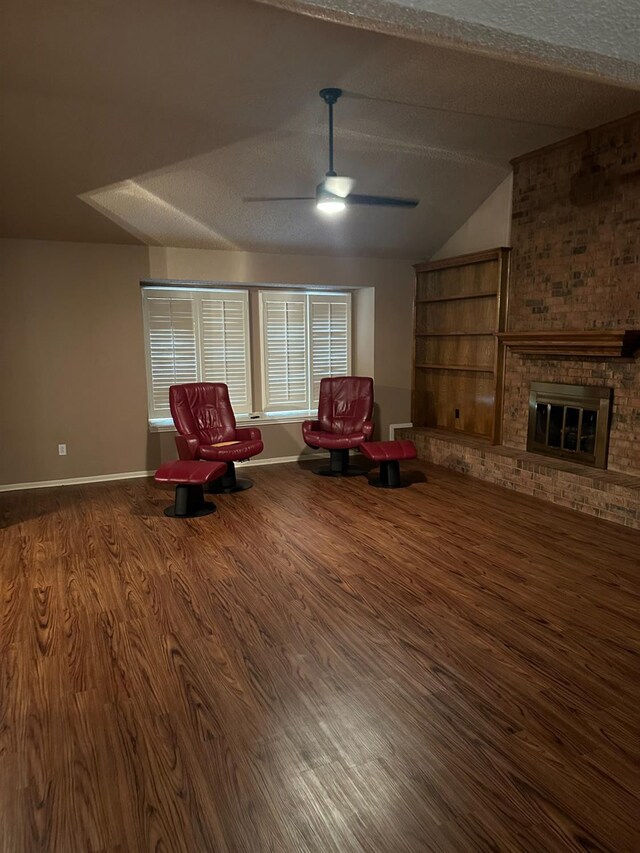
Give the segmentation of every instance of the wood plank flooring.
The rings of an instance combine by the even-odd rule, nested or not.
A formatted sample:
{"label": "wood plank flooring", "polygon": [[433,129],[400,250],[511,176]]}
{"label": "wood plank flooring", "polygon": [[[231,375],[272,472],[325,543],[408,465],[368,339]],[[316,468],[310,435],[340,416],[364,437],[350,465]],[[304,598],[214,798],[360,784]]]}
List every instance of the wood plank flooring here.
{"label": "wood plank flooring", "polygon": [[414,463],[427,480],[394,492],[369,488],[363,478],[336,480],[317,477],[295,464],[250,469],[254,490],[218,498],[216,515],[182,522],[161,514],[173,496],[149,480],[0,494],[0,849],[9,853],[108,851],[376,853],[484,851],[640,851],[640,534],[440,469]]}

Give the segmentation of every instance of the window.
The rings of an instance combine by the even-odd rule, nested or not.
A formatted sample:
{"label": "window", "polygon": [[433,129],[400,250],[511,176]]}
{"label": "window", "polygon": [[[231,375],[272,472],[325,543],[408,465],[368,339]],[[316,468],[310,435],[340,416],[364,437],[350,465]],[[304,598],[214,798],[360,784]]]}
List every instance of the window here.
{"label": "window", "polygon": [[351,350],[350,343],[351,303],[350,294],[260,291],[261,336],[262,344],[263,409],[267,413],[309,412],[317,405],[321,377],[337,375],[345,375],[350,372]]}
{"label": "window", "polygon": [[149,419],[170,418],[168,390],[172,384],[200,381],[224,382],[228,385],[231,402],[236,415],[248,414],[252,410],[249,347],[249,316],[247,291],[196,289],[143,288],[143,299],[147,356]]}
{"label": "window", "polygon": [[[317,406],[321,378],[328,376],[345,375],[351,372],[351,294],[250,288],[171,287],[149,284],[142,289],[147,364],[149,420],[159,429],[170,424],[169,387],[173,384],[201,381],[214,381],[227,383],[235,414],[240,418],[254,412],[290,417],[313,412]],[[263,378],[259,388],[254,389],[258,398],[252,396],[252,368]],[[256,326],[252,328],[250,317],[255,317]],[[251,350],[251,341],[257,345]]]}

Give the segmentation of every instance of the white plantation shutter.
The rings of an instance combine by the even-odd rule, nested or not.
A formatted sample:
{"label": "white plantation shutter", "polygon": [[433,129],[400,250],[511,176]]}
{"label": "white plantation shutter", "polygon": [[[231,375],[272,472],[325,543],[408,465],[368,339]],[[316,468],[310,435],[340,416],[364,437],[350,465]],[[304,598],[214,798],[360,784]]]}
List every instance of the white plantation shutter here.
{"label": "white plantation shutter", "polygon": [[349,375],[350,368],[350,295],[321,295],[311,294],[309,297],[310,329],[312,404],[317,404],[319,397],[320,382],[323,377]]}
{"label": "white plantation shutter", "polygon": [[350,371],[350,342],[351,306],[349,294],[330,294],[295,292],[261,291],[261,326],[263,357],[263,403],[265,412],[310,412],[317,403],[321,378],[328,376],[347,375]]}
{"label": "white plantation shutter", "polygon": [[228,386],[231,403],[236,415],[250,413],[251,407],[249,352],[248,292],[210,295],[204,293],[199,295],[200,345],[203,381],[224,382]]}
{"label": "white plantation shutter", "polygon": [[261,292],[261,305],[263,357],[263,403],[265,412],[279,411],[284,412],[308,409],[307,328],[307,308],[305,294],[272,292]]}
{"label": "white plantation shutter", "polygon": [[147,347],[149,382],[149,417],[163,417],[169,415],[168,390],[171,384],[197,381],[198,372],[193,304],[190,296],[149,294],[145,300],[145,315],[147,331]]}
{"label": "white plantation shutter", "polygon": [[236,414],[248,414],[251,410],[251,385],[249,344],[248,293],[244,291],[230,291],[195,289],[143,288],[143,298],[147,351],[149,418],[170,418],[168,391],[170,385],[199,381],[219,381],[228,385],[232,405]]}
{"label": "white plantation shutter", "polygon": [[[170,385],[198,381],[213,381],[227,384],[235,414],[241,416],[252,412],[249,291],[206,287],[182,288],[144,285],[142,292],[145,327],[149,414],[151,420],[170,418],[168,394]],[[272,289],[260,291],[260,333],[262,352],[262,409],[269,414],[311,413],[317,405],[322,377],[348,375],[351,371],[351,296],[347,294],[297,290],[288,292]]]}

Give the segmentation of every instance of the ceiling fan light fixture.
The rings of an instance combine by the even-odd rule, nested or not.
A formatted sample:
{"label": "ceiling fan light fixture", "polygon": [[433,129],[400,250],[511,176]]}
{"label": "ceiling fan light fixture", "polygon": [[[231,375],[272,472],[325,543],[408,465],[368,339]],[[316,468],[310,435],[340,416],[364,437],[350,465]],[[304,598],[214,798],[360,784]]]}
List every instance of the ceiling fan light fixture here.
{"label": "ceiling fan light fixture", "polygon": [[344,200],[337,198],[320,197],[317,201],[316,204],[317,209],[326,214],[335,214],[344,211],[346,207]]}
{"label": "ceiling fan light fixture", "polygon": [[325,214],[335,214],[344,211],[346,207],[345,199],[340,196],[330,192],[326,188],[323,183],[316,188],[316,208]]}

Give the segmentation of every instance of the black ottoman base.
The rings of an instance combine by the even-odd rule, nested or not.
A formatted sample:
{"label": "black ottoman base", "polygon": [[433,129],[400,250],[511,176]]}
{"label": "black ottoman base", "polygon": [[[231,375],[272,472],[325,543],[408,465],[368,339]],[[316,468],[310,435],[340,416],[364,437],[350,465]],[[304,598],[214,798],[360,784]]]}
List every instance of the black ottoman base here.
{"label": "black ottoman base", "polygon": [[180,484],[176,486],[175,500],[174,505],[167,507],[164,511],[165,516],[180,518],[189,518],[206,516],[216,511],[216,507],[214,503],[205,501],[203,487],[201,484]]}
{"label": "black ottoman base", "polygon": [[410,483],[402,481],[400,477],[400,468],[398,460],[388,460],[380,463],[379,476],[369,481],[371,485],[380,488],[403,488],[409,486]]}

